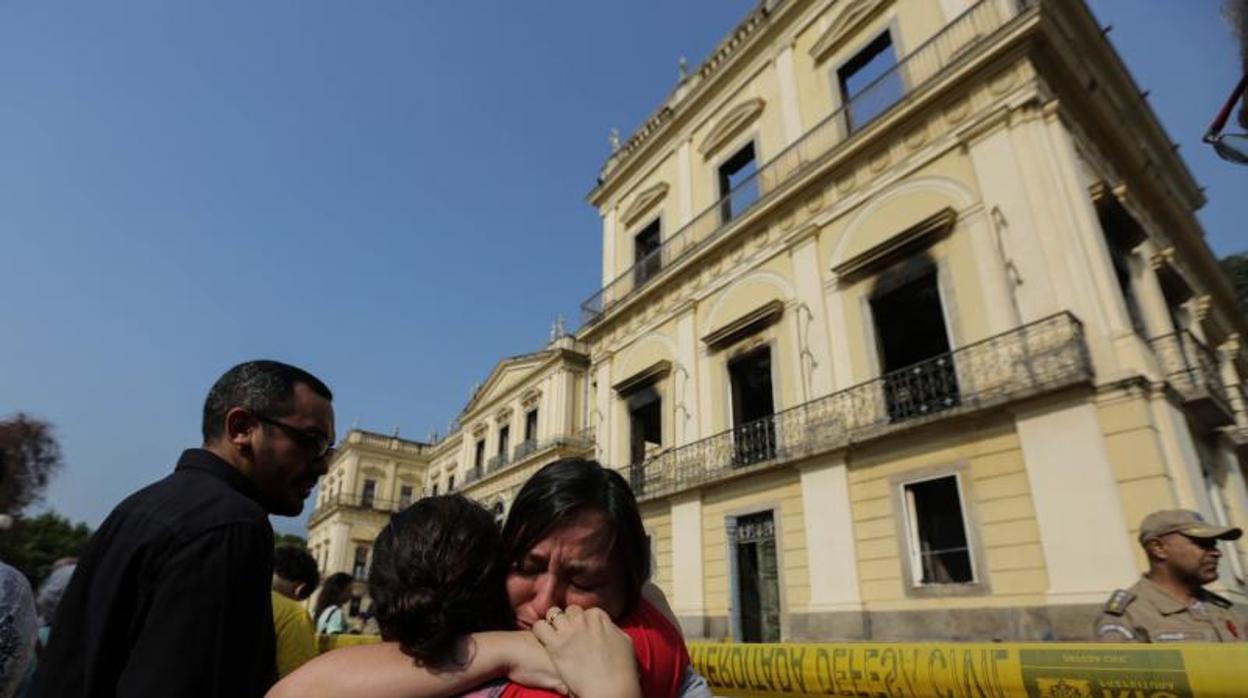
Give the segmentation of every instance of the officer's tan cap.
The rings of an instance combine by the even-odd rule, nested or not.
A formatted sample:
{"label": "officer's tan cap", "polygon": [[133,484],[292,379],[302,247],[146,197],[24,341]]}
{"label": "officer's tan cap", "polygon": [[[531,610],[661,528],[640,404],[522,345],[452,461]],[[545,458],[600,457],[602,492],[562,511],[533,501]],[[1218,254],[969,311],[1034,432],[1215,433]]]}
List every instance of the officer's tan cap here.
{"label": "officer's tan cap", "polygon": [[1243,532],[1240,528],[1215,526],[1207,523],[1199,513],[1188,510],[1162,510],[1150,514],[1142,521],[1139,533],[1140,544],[1170,533],[1178,532],[1192,538],[1205,539],[1235,540],[1241,537]]}

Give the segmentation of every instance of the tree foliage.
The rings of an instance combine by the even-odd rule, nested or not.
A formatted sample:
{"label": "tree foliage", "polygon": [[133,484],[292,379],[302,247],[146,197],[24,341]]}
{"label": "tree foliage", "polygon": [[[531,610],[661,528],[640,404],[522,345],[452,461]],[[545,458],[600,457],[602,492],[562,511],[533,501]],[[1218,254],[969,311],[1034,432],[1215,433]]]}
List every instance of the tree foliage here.
{"label": "tree foliage", "polygon": [[50,425],[40,420],[19,413],[0,422],[0,513],[18,514],[30,504],[40,500],[49,482],[62,465],[61,452]]}
{"label": "tree foliage", "polygon": [[0,559],[24,573],[35,587],[46,577],[55,561],[64,557],[76,557],[91,536],[91,529],[84,523],[73,524],[66,518],[54,512],[47,512],[32,518],[16,518],[11,528],[0,533]]}
{"label": "tree foliage", "polygon": [[1221,259],[1220,263],[1223,269],[1229,277],[1234,287],[1236,295],[1242,310],[1248,311],[1248,252],[1229,255]]}
{"label": "tree foliage", "polygon": [[306,540],[302,537],[296,534],[282,533],[277,533],[275,536],[275,547],[279,547],[286,545],[296,546],[302,548],[306,548]]}

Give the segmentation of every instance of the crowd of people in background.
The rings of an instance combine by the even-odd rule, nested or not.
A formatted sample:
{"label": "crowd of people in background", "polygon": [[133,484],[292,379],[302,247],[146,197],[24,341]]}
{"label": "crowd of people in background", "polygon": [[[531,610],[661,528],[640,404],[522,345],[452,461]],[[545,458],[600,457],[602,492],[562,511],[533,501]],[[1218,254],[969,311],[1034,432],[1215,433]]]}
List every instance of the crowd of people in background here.
{"label": "crowd of people in background", "polygon": [[[275,361],[251,361],[230,369],[211,387],[203,408],[203,447],[185,450],[171,475],[131,495],[108,516],[79,558],[57,561],[36,596],[22,573],[0,562],[0,696],[392,696],[514,696],[567,694],[612,698],[639,696],[710,696],[709,686],[692,666],[678,625],[661,592],[650,582],[650,554],[635,497],[623,476],[592,461],[568,458],[546,465],[523,485],[501,530],[489,512],[459,494],[422,498],[394,516],[376,540],[368,591],[382,642],[318,653],[317,636],[348,632],[347,613],[356,580],[342,572],[321,579],[315,559],[301,546],[275,546],[268,514],[296,516],[333,454],[334,418],[330,388],[306,371]],[[1139,535],[1150,569],[1134,587],[1112,593],[1095,625],[1097,638],[1110,642],[1243,641],[1244,624],[1231,602],[1203,588],[1217,579],[1220,541],[1240,538],[1240,529],[1208,525],[1195,511],[1163,511],[1146,517]]]}

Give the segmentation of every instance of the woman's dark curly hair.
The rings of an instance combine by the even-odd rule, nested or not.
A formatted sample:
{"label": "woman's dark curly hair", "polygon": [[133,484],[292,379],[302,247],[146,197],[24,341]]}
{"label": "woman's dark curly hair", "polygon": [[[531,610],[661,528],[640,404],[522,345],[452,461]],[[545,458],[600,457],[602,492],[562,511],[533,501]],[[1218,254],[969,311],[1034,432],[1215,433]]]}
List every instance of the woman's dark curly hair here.
{"label": "woman's dark curly hair", "polygon": [[483,630],[513,629],[516,624],[505,593],[504,567],[499,564],[500,532],[490,512],[458,494],[423,498],[393,517],[376,539],[368,589],[383,639],[398,642],[405,653],[424,665],[437,666],[453,662],[457,640],[464,635]]}

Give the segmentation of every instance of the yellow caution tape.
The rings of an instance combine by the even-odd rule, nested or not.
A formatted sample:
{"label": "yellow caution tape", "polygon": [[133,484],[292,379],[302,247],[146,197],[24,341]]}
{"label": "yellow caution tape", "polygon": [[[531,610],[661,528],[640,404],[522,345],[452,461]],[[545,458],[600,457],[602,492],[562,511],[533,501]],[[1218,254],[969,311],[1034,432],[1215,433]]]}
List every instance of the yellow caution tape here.
{"label": "yellow caution tape", "polygon": [[[743,644],[689,643],[689,650],[694,667],[706,678],[716,696],[834,696],[868,698],[1248,698],[1248,643],[1194,644],[938,643]],[[319,635],[319,651],[381,641],[376,635]]]}
{"label": "yellow caution tape", "polygon": [[708,680],[715,694],[735,696],[839,696],[863,698],[1213,698],[1248,696],[1248,643],[1160,645],[1034,643],[966,643],[725,644],[691,643],[689,648],[694,667]]}

